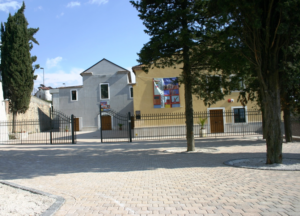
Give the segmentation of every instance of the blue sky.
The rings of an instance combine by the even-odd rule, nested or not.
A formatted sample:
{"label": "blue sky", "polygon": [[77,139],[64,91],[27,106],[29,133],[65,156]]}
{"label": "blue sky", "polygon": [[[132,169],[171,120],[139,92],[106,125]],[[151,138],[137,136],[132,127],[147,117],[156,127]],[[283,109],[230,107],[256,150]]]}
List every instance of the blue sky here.
{"label": "blue sky", "polygon": [[[62,86],[64,82],[66,86],[82,84],[82,78],[79,74],[83,71],[102,59],[105,58],[124,68],[129,69],[138,64],[136,60],[138,58],[137,54],[145,43],[149,40],[149,36],[144,33],[145,28],[141,20],[139,19],[137,10],[130,4],[128,0],[72,0],[25,0],[25,15],[29,23],[29,27],[40,28],[38,32],[35,36],[40,45],[35,45],[30,54],[37,56],[37,64],[44,68],[45,74],[45,85],[55,87]],[[0,0],[0,18],[1,22],[6,22],[9,13],[14,14],[20,7],[23,1],[15,0]],[[35,89],[43,82],[43,71],[39,69],[34,73],[39,76],[35,83]]]}

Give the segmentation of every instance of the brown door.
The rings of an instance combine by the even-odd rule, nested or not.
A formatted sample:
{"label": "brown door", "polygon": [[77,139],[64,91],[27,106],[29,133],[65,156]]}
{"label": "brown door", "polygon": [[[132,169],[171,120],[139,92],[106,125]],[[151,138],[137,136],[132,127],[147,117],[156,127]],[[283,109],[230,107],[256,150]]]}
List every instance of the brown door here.
{"label": "brown door", "polygon": [[223,115],[223,110],[210,110],[210,119],[211,129],[211,133],[224,133]]}
{"label": "brown door", "polygon": [[101,116],[101,124],[102,130],[112,130],[111,120],[111,116]]}
{"label": "brown door", "polygon": [[79,118],[75,118],[75,131],[79,131]]}

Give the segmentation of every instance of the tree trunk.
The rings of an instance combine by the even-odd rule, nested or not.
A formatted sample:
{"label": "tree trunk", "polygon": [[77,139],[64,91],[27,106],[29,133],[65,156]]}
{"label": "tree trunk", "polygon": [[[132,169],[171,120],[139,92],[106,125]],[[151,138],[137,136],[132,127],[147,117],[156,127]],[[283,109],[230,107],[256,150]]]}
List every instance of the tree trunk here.
{"label": "tree trunk", "polygon": [[264,73],[265,77],[264,82],[264,86],[261,81],[261,88],[264,117],[265,121],[266,133],[267,157],[266,163],[269,164],[278,163],[282,163],[282,141],[281,118],[280,92],[278,73],[276,73],[276,65],[273,71],[275,72],[271,74],[268,70]]}
{"label": "tree trunk", "polygon": [[[190,33],[188,29],[188,19],[186,15],[184,15],[183,14],[181,23],[182,25],[182,42],[181,40],[183,47],[182,51],[183,59],[183,73],[185,88],[185,103],[186,129],[187,147],[187,151],[195,151],[194,135],[193,130],[194,123],[193,122],[193,110],[192,89],[192,84],[193,78],[191,73],[190,54],[190,47],[187,45],[191,37]],[[186,0],[185,0],[181,2],[181,8],[186,10],[188,1]]]}
{"label": "tree trunk", "polygon": [[16,124],[17,112],[15,111],[13,111],[13,122],[12,129],[12,133],[16,133]]}
{"label": "tree trunk", "polygon": [[263,108],[262,109],[262,128],[263,132],[262,130],[263,134],[263,139],[266,139],[266,123],[265,116]]}
{"label": "tree trunk", "polygon": [[285,107],[283,110],[284,114],[284,120],[285,136],[286,142],[292,142],[292,137],[291,120],[291,116],[290,116],[291,114],[290,109],[289,107]]}
{"label": "tree trunk", "polygon": [[186,121],[186,125],[187,131],[186,129],[187,147],[187,151],[195,151],[194,135],[193,130],[193,111],[192,92],[190,78],[191,80],[191,74],[187,74],[186,72],[185,91],[185,105]]}
{"label": "tree trunk", "polygon": [[185,64],[184,62],[183,72],[185,81],[184,83],[185,89],[185,103],[186,129],[187,147],[187,151],[195,151],[194,135],[193,130],[193,125],[194,127],[193,120],[193,109],[192,90],[192,81],[191,70],[189,62],[189,56],[188,52],[184,52],[183,56]]}

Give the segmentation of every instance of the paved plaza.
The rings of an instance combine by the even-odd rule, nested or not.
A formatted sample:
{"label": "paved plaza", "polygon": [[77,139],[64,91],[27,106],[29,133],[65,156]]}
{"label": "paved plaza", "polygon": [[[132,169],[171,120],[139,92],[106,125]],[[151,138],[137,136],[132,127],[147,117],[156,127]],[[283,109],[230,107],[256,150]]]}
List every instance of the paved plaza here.
{"label": "paved plaza", "polygon": [[[201,215],[240,215],[244,216],[253,215],[300,215],[300,171],[279,171],[248,169],[227,166],[222,163],[232,159],[262,157],[266,156],[266,147],[264,141],[255,139],[219,138],[195,139],[196,147],[206,149],[207,151],[192,153],[179,153],[171,149],[185,148],[186,140],[165,140],[145,141],[130,143],[99,143],[97,137],[90,134],[79,134],[77,145],[0,145],[0,179],[39,190],[65,198],[66,202],[55,215],[81,215],[141,215],[149,216],[159,215],[163,216],[170,215],[182,216]],[[288,143],[283,146],[284,157],[300,159],[300,142]]]}

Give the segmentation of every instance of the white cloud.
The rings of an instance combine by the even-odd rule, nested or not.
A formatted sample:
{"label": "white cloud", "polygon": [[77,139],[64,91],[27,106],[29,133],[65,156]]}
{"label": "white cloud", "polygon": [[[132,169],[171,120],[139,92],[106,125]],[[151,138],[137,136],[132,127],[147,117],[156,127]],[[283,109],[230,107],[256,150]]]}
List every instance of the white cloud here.
{"label": "white cloud", "polygon": [[43,7],[41,6],[39,6],[34,9],[36,11],[43,10]]}
{"label": "white cloud", "polygon": [[47,68],[49,69],[57,66],[58,64],[62,59],[62,57],[58,57],[51,59],[47,58],[46,65]]}
{"label": "white cloud", "polygon": [[21,3],[20,3],[16,1],[8,1],[6,2],[0,3],[0,11],[3,11],[9,13],[9,9],[12,8],[14,10],[19,9],[21,7]]}
{"label": "white cloud", "polygon": [[62,13],[56,16],[58,18],[62,17],[64,15],[63,11]]}
{"label": "white cloud", "polygon": [[80,6],[82,4],[79,2],[71,2],[69,3],[68,3],[67,7],[73,8],[72,7]]}
{"label": "white cloud", "polygon": [[[64,82],[66,87],[67,86],[83,85],[82,84],[82,78],[79,74],[84,71],[84,69],[78,68],[73,68],[69,71],[71,72],[66,72],[63,70],[59,70],[53,73],[47,73],[47,70],[44,71],[45,79],[45,84],[46,86],[50,86],[53,88],[65,86],[63,84]],[[36,79],[35,81],[35,88],[38,88],[43,82],[43,71],[41,70],[36,70],[34,75],[38,75],[37,81]]]}
{"label": "white cloud", "polygon": [[108,0],[90,0],[89,3],[92,4],[98,4],[99,5],[108,3]]}

